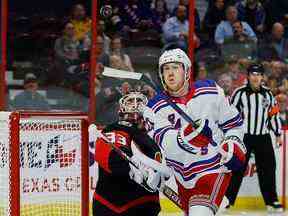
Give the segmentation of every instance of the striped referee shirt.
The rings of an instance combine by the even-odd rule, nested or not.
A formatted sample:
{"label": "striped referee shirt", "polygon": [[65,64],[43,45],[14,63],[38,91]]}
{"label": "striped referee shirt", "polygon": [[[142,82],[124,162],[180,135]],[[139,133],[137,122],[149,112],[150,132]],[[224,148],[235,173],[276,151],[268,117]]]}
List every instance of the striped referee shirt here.
{"label": "striped referee shirt", "polygon": [[271,129],[277,137],[281,135],[281,123],[279,113],[279,107],[272,93],[267,87],[261,86],[259,91],[256,92],[252,90],[249,84],[245,84],[247,85],[242,86],[235,90],[231,97],[231,103],[236,106],[238,110],[242,115],[244,122],[245,133],[252,135],[261,135],[268,134]]}

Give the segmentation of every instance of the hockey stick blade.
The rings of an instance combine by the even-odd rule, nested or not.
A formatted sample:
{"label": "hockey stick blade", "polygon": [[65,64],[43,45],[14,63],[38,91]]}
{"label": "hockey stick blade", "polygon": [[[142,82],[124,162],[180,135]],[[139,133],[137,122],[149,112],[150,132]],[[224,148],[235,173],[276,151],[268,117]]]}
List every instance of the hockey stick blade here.
{"label": "hockey stick blade", "polygon": [[104,71],[103,71],[102,75],[109,77],[118,78],[129,79],[140,80],[142,78],[143,74],[141,73],[132,72],[128,71],[120,70],[108,67],[104,67]]}

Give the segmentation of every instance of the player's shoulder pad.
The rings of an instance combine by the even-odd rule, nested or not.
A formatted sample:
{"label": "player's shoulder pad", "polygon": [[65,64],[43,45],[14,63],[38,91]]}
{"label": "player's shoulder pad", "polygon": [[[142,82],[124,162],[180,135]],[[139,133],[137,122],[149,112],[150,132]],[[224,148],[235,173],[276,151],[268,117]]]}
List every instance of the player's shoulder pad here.
{"label": "player's shoulder pad", "polygon": [[162,94],[164,93],[157,93],[154,97],[149,100],[147,105],[149,108],[153,108],[156,104],[162,102],[162,101],[165,102],[165,98],[164,100],[165,96]]}
{"label": "player's shoulder pad", "polygon": [[214,95],[218,95],[219,93],[219,87],[214,80],[210,80],[206,79],[208,80],[199,80],[194,83],[194,86],[195,92],[193,96],[193,98],[195,98],[199,96],[204,96],[213,94]]}
{"label": "player's shoulder pad", "polygon": [[214,80],[206,79],[204,80],[198,80],[194,83],[195,89],[203,88],[207,87],[207,88],[211,87],[215,87],[216,89],[216,82]]}

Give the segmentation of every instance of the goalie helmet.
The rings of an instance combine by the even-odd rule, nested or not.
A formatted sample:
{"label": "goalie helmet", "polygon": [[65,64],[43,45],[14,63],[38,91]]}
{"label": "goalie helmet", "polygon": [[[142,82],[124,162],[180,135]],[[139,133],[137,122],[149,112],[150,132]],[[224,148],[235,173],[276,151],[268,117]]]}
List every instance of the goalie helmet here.
{"label": "goalie helmet", "polygon": [[141,93],[137,92],[130,92],[122,97],[119,101],[119,116],[121,119],[122,120],[136,123],[141,117],[143,112],[144,107],[145,107],[148,102],[148,100],[146,96]]}
{"label": "goalie helmet", "polygon": [[163,70],[162,69],[164,64],[171,63],[173,62],[180,63],[183,65],[185,73],[185,81],[187,84],[190,78],[190,73],[189,69],[191,68],[191,62],[189,58],[184,51],[178,48],[176,49],[168,50],[166,51],[160,56],[159,61],[159,76],[162,84],[166,91],[166,85],[163,78],[163,73],[162,75]]}

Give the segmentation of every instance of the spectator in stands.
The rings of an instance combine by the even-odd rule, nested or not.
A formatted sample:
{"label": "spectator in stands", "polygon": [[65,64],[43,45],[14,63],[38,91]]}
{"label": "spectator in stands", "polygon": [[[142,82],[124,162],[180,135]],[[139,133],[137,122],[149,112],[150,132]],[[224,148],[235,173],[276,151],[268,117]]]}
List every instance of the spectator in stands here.
{"label": "spectator in stands", "polygon": [[[225,42],[225,39],[229,39],[233,37],[234,33],[233,28],[233,24],[237,19],[238,14],[235,6],[229,6],[226,10],[226,21],[222,21],[217,27],[215,33],[214,39],[215,39],[216,44],[221,45]],[[257,40],[257,38],[253,30],[248,23],[244,22],[241,22],[243,27],[243,32],[250,38],[256,42]]]}
{"label": "spectator in stands", "polygon": [[111,40],[105,33],[105,24],[104,20],[98,20],[97,27],[97,35],[101,35],[103,39],[103,49],[105,53],[109,54],[110,50],[110,46]]}
{"label": "spectator in stands", "polygon": [[271,34],[266,36],[264,40],[260,42],[258,55],[261,59],[268,60],[279,60],[283,61],[288,60],[288,39],[284,38],[284,27],[280,22],[279,24],[278,22],[273,24],[272,30]]}
{"label": "spectator in stands", "polygon": [[[195,6],[194,15],[194,28],[196,33],[200,32],[201,25],[200,16],[198,11],[196,7]],[[179,2],[177,6],[177,8],[176,6],[172,15],[175,16],[177,13],[178,7],[181,6],[181,5],[186,7],[186,16],[189,17],[189,0],[179,0]]]}
{"label": "spectator in stands", "polygon": [[[227,72],[230,77],[231,75],[232,81],[232,88],[231,90],[233,91],[240,86],[246,83],[246,81],[247,77],[245,72],[241,70],[240,65],[238,61],[237,56],[230,56],[232,57],[228,60],[227,65],[226,74]],[[246,71],[246,68],[245,69]]]}
{"label": "spectator in stands", "polygon": [[231,95],[233,92],[233,81],[231,75],[227,73],[224,73],[222,74],[218,77],[217,82],[218,83],[220,87],[222,87],[226,96],[231,96]]}
{"label": "spectator in stands", "polygon": [[131,31],[145,31],[152,27],[153,25],[151,17],[152,17],[152,13],[150,9],[150,5],[145,1],[131,0],[122,0],[120,1],[115,1],[115,7],[114,9],[118,11],[117,15],[118,16],[113,18],[114,22],[121,23],[121,27],[122,27],[121,31],[125,34],[129,33]]}
{"label": "spectator in stands", "polygon": [[[96,73],[96,78],[95,80],[96,88],[95,92],[100,92],[103,85],[103,81],[100,80],[101,76],[99,73],[103,70],[103,66],[110,66],[110,58],[108,54],[104,52],[103,45],[103,37],[99,34],[96,39],[96,51],[95,55],[97,56],[97,65],[95,73]],[[81,94],[86,96],[89,97],[90,81],[90,65],[91,64],[87,63],[88,64],[87,68],[89,68],[86,70],[82,70],[81,72],[81,65],[77,68],[80,69],[77,74],[76,72],[72,83],[75,87],[76,85],[79,90],[78,90]],[[105,82],[110,82],[110,79],[105,79]]]}
{"label": "spectator in stands", "polygon": [[170,18],[164,23],[163,28],[163,35],[166,48],[167,47],[171,46],[171,44],[176,44],[177,47],[183,49],[183,50],[187,50],[188,44],[187,46],[188,32],[189,25],[187,17],[187,10],[185,6],[181,5],[179,5],[177,9],[177,11],[176,16],[174,16]]}
{"label": "spectator in stands", "polygon": [[79,64],[80,46],[80,44],[76,37],[75,30],[75,28],[72,22],[67,22],[64,26],[64,28],[62,36],[57,39],[56,39],[54,47],[55,55],[56,59],[60,62],[65,65],[64,68],[68,68],[69,66]]}
{"label": "spectator in stands", "polygon": [[121,94],[114,86],[109,83],[108,82],[106,86],[102,84],[102,87],[100,91],[96,96],[96,102],[97,100],[96,107],[96,123],[101,124],[108,124],[114,122],[118,119],[118,112],[117,114],[118,106],[118,101],[121,97]]}
{"label": "spectator in stands", "polygon": [[280,114],[280,119],[283,126],[288,126],[288,98],[286,94],[282,93],[280,94],[279,94],[275,97],[279,105],[280,112],[279,116]]}
{"label": "spectator in stands", "polygon": [[157,32],[162,32],[162,27],[163,25],[170,16],[169,11],[168,13],[167,5],[165,0],[155,0],[155,1],[151,9],[153,16],[152,15],[152,20],[155,30],[159,31]]}
{"label": "spectator in stands", "polygon": [[256,42],[252,39],[254,38],[249,38],[249,36],[244,32],[243,23],[241,21],[237,20],[232,24],[233,32],[233,40],[237,42],[241,43],[250,42],[248,41]]}
{"label": "spectator in stands", "polygon": [[224,43],[222,47],[221,53],[224,58],[224,59],[233,55],[237,56],[239,58],[252,58],[257,55],[255,54],[257,53],[256,48],[256,44],[257,45],[255,40],[247,35],[244,31],[243,24],[241,21],[237,20],[232,23],[233,32],[233,36],[230,38],[225,39]]}
{"label": "spectator in stands", "polygon": [[176,15],[174,14],[173,14],[175,10],[179,4],[179,0],[165,0],[166,4],[167,4],[167,8],[171,16],[172,15]]}
{"label": "spectator in stands", "polygon": [[148,99],[148,100],[153,98],[156,94],[156,91],[150,86],[146,84],[142,87],[141,91]]}
{"label": "spectator in stands", "polygon": [[[235,4],[241,1],[242,0],[226,0],[225,3],[227,6],[231,6],[234,5],[235,7]],[[208,9],[212,7],[215,2],[215,0],[207,0],[208,2]]]}
{"label": "spectator in stands", "polygon": [[283,25],[284,29],[284,33],[283,37],[287,39],[288,37],[288,13],[284,15],[280,23]]}
{"label": "spectator in stands", "polygon": [[[103,51],[108,54],[110,53],[110,46],[111,40],[105,33],[105,24],[104,20],[100,19],[99,19],[97,23],[97,35],[98,35],[102,36],[103,40]],[[91,32],[90,30],[84,38],[83,43],[83,49],[89,51],[91,48]]]}
{"label": "spectator in stands", "polygon": [[132,88],[131,84],[128,82],[123,82],[120,88],[120,93],[123,95],[125,95],[129,93],[130,91],[131,93]]}
{"label": "spectator in stands", "polygon": [[118,36],[114,36],[111,42],[111,52],[110,59],[111,67],[124,70],[130,71],[134,71],[129,55],[123,52],[122,46],[122,42],[120,37]]}
{"label": "spectator in stands", "polygon": [[59,71],[59,76],[63,77],[63,84],[67,84],[70,85],[72,81],[73,83],[77,77],[75,74],[77,70],[77,68],[80,63],[80,54],[82,50],[80,46],[80,42],[76,39],[74,26],[71,22],[67,22],[64,27],[63,33],[61,37],[57,38],[54,45],[55,59],[55,66],[57,71]]}
{"label": "spectator in stands", "polygon": [[238,18],[239,20],[247,22],[252,28],[256,33],[263,33],[264,29],[265,19],[266,16],[265,11],[260,1],[258,0],[241,0],[243,1],[237,3],[236,5],[238,12]]}
{"label": "spectator in stands", "polygon": [[285,89],[285,81],[287,82],[288,75],[287,77],[286,73],[287,75],[287,71],[285,71],[285,65],[283,62],[277,61],[272,61],[270,64],[270,70],[268,76],[267,84],[273,93],[276,94],[280,92],[281,90],[284,91],[288,89]]}
{"label": "spectator in stands", "polygon": [[109,56],[104,50],[104,40],[102,36],[101,35],[97,35],[96,42],[96,50],[97,62],[100,63],[101,63],[105,66],[110,66],[110,61]]}
{"label": "spectator in stands", "polygon": [[75,38],[81,42],[83,41],[86,35],[90,30],[91,32],[91,26],[92,22],[90,18],[87,16],[85,8],[82,4],[77,4],[73,6],[71,14],[71,20],[70,20],[74,26],[75,30]]}
{"label": "spectator in stands", "polygon": [[215,0],[210,8],[208,8],[205,14],[203,22],[203,26],[204,30],[208,33],[209,39],[212,39],[214,36],[217,25],[222,21],[225,20],[225,11],[226,7],[225,4],[225,0]]}
{"label": "spectator in stands", "polygon": [[194,71],[195,72],[194,77],[195,75],[195,80],[206,80],[207,78],[207,70],[205,65],[204,62],[199,62],[198,67],[197,65],[197,69],[196,67]]}
{"label": "spectator in stands", "polygon": [[38,92],[38,81],[36,76],[32,73],[28,73],[25,77],[24,82],[24,91],[15,96],[14,100],[12,102],[12,108],[16,110],[22,109],[23,110],[49,110],[49,106],[48,102],[45,97]]}
{"label": "spectator in stands", "polygon": [[269,32],[271,30],[272,26],[275,22],[280,22],[284,15],[287,14],[288,10],[288,1],[286,0],[266,0],[266,2],[267,2],[265,7],[266,9],[266,21],[268,28]]}

